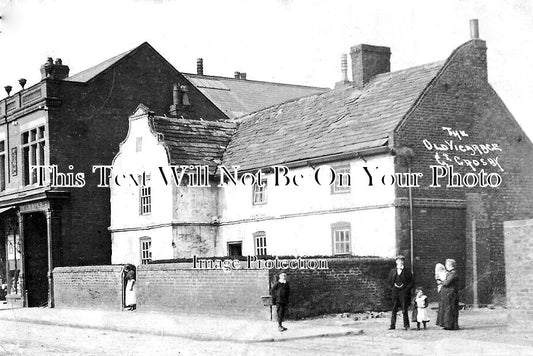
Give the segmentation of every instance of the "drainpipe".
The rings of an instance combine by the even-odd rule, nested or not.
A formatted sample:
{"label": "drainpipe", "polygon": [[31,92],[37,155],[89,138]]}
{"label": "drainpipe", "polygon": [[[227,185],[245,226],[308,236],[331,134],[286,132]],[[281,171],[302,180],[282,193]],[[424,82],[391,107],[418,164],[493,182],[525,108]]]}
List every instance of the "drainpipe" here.
{"label": "drainpipe", "polygon": [[[412,188],[409,183],[408,189],[409,209],[410,248],[410,254],[411,272],[414,273],[414,238],[413,215],[413,207]],[[406,147],[402,147],[400,148],[394,149],[394,153],[400,157],[406,160],[407,165],[408,169],[409,179],[411,176],[411,167],[414,154],[413,149]]]}
{"label": "drainpipe", "polygon": [[[411,269],[411,273],[414,274],[414,241],[413,220],[413,207],[412,192],[412,188],[410,184],[409,184],[408,188],[409,194],[409,204],[410,226],[410,255]],[[411,162],[409,162],[408,165],[408,169],[409,177],[411,177]]]}

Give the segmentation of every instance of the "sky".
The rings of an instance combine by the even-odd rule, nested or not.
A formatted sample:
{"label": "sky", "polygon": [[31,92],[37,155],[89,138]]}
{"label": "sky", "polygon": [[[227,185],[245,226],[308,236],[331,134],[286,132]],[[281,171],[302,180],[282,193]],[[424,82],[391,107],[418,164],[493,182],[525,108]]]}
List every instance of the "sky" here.
{"label": "sky", "polygon": [[[246,72],[249,79],[318,86],[333,87],[335,82],[340,80],[340,54],[349,52],[350,47],[360,43],[391,47],[391,70],[397,70],[417,65],[446,59],[456,47],[469,40],[469,19],[479,18],[480,37],[487,42],[489,80],[529,137],[533,139],[533,121],[528,104],[533,101],[533,2],[529,0],[503,0],[495,1],[471,0],[419,1],[375,0],[371,1],[279,0],[252,1],[240,0],[157,1],[137,0],[0,0],[0,88],[10,84],[17,91],[19,78],[27,78],[28,86],[40,80],[39,68],[48,57],[60,57],[74,74],[147,41],[180,71],[195,73],[197,57],[204,58],[204,74],[232,76],[234,71]],[[6,95],[1,88],[0,99]]]}

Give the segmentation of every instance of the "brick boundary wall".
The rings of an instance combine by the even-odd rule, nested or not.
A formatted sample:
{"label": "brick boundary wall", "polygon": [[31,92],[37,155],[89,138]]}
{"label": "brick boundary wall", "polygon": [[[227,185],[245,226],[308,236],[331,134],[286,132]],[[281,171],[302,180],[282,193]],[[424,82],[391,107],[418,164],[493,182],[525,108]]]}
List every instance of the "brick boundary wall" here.
{"label": "brick boundary wall", "polygon": [[[163,263],[159,264],[140,265],[137,269],[137,309],[141,311],[145,310],[184,313],[205,314],[237,315],[265,319],[270,318],[270,308],[264,305],[261,297],[269,295],[270,286],[274,283],[280,270],[270,269],[208,270],[192,269],[188,263]],[[393,259],[373,258],[326,259],[329,269],[325,270],[297,269],[286,270],[291,288],[291,294],[288,317],[292,319],[342,312],[380,311],[390,309],[390,291],[386,283],[387,276],[394,263]],[[122,266],[89,266],[87,267],[61,267],[54,269],[54,288],[56,307],[120,309],[122,304]]]}
{"label": "brick boundary wall", "polygon": [[[374,258],[348,258],[344,259],[328,259],[328,270],[286,270],[287,278],[291,288],[291,293],[288,317],[292,319],[315,316],[326,314],[348,312],[377,311],[389,310],[391,306],[391,300],[390,289],[386,282],[388,274],[395,265],[394,259]],[[270,270],[269,276],[272,285],[276,280],[280,270]]]}
{"label": "brick boundary wall", "polygon": [[121,310],[122,306],[122,276],[123,266],[117,265],[106,265],[104,266],[59,267],[57,267],[53,270],[54,284],[54,294],[55,306],[59,308],[65,307],[70,308],[89,308],[112,309]]}
{"label": "brick boundary wall", "polygon": [[137,310],[151,310],[192,313],[226,314],[255,316],[261,318],[267,318],[268,308],[264,306],[261,300],[262,296],[268,295],[268,270],[254,270],[250,269],[232,270],[201,270],[188,268],[181,263],[164,263],[158,264],[140,265],[137,270]]}
{"label": "brick boundary wall", "polygon": [[504,222],[506,278],[506,287],[507,307],[509,315],[509,328],[515,331],[529,332],[533,332],[533,326],[530,321],[533,320],[533,219],[527,220],[508,221]]}

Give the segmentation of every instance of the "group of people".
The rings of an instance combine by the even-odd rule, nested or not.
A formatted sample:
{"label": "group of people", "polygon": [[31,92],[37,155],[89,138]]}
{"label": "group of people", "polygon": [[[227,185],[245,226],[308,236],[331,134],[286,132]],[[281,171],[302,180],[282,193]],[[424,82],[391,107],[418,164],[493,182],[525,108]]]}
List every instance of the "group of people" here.
{"label": "group of people", "polygon": [[[435,270],[435,277],[437,285],[438,297],[438,311],[436,325],[443,327],[446,330],[459,330],[458,319],[459,302],[458,293],[458,276],[455,269],[456,263],[454,259],[447,259],[445,265],[437,264]],[[389,275],[388,280],[392,293],[392,311],[391,322],[389,330],[395,329],[398,309],[402,309],[404,329],[408,330],[410,326],[408,312],[409,307],[411,304],[411,292],[414,286],[414,281],[412,273],[404,266],[405,258],[402,256],[396,256],[396,268],[392,269]],[[415,291],[413,314],[412,321],[416,321],[418,330],[420,330],[422,324],[425,330],[429,319],[427,310],[429,303],[428,299],[421,287],[417,287]]]}
{"label": "group of people", "polygon": [[[438,310],[436,324],[446,330],[458,330],[459,301],[458,292],[458,277],[455,260],[447,259],[444,265],[438,263],[435,268],[435,277],[438,296]],[[398,309],[402,308],[404,330],[410,329],[408,311],[411,304],[411,295],[414,285],[414,279],[410,270],[404,267],[405,257],[400,255],[396,257],[396,267],[389,272],[388,282],[392,291],[392,315],[389,330],[395,329]],[[276,305],[278,326],[280,332],[288,330],[282,324],[286,314],[289,301],[290,288],[286,278],[286,273],[280,273],[279,280],[273,286],[271,290],[272,304]],[[413,302],[413,308],[412,321],[417,323],[418,330],[427,328],[427,324],[430,320],[427,309],[429,305],[429,301],[422,288],[418,286],[415,290]]]}

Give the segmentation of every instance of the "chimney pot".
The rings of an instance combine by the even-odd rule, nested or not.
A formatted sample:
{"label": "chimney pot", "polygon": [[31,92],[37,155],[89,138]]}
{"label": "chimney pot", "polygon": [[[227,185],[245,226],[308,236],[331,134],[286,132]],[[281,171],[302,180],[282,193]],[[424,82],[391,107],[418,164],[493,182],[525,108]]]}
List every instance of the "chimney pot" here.
{"label": "chimney pot", "polygon": [[479,39],[479,26],[478,19],[471,19],[470,22],[470,33],[471,39]]}
{"label": "chimney pot", "polygon": [[390,72],[390,57],[391,53],[389,47],[366,45],[368,44],[361,44],[351,47],[352,69],[352,74],[354,87],[360,89],[374,77],[379,74]]}
{"label": "chimney pot", "polygon": [[46,63],[42,65],[40,69],[41,75],[41,79],[50,78],[56,80],[61,80],[67,78],[69,75],[69,67],[62,64],[62,60],[59,58],[56,59],[55,64],[52,57],[48,57]]}
{"label": "chimney pot", "polygon": [[22,79],[18,79],[20,80],[18,81],[20,85],[22,88],[23,90],[27,82],[25,78],[20,78]]}
{"label": "chimney pot", "polygon": [[348,68],[347,59],[347,55],[348,54],[344,53],[342,54],[341,55],[341,65],[342,79],[340,79],[344,82],[348,82],[348,74],[347,72]]}
{"label": "chimney pot", "polygon": [[203,68],[203,58],[197,58],[197,74],[200,75],[204,75]]}

